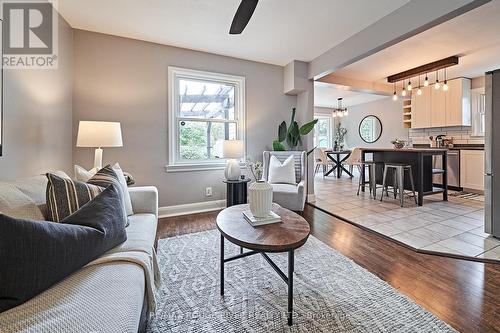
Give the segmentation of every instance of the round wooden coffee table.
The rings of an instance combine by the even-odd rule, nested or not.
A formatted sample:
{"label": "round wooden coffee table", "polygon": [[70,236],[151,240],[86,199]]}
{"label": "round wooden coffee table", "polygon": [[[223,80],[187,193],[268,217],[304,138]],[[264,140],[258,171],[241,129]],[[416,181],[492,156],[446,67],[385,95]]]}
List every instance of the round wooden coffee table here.
{"label": "round wooden coffee table", "polygon": [[[255,254],[261,254],[264,258],[285,282],[288,287],[288,325],[292,325],[293,303],[293,283],[294,261],[294,250],[305,244],[310,233],[310,228],[308,222],[303,218],[297,214],[274,203],[272,210],[282,218],[282,222],[266,225],[256,227],[252,227],[245,219],[242,212],[250,209],[248,204],[243,204],[230,207],[221,211],[217,217],[217,227],[221,234],[220,263],[221,295],[224,295],[224,263]],[[288,275],[284,274],[265,252],[288,252]],[[240,246],[240,254],[225,259],[224,250],[224,240],[226,239],[236,245]],[[250,250],[244,253],[243,248]]]}

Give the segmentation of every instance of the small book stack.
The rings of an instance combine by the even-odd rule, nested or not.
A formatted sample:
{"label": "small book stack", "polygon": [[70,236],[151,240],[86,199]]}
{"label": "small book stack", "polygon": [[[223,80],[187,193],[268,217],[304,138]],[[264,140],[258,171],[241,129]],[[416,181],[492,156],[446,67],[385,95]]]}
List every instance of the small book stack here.
{"label": "small book stack", "polygon": [[280,216],[275,213],[271,211],[269,215],[265,217],[254,217],[250,210],[248,210],[243,212],[243,214],[248,223],[254,227],[280,222],[282,221]]}

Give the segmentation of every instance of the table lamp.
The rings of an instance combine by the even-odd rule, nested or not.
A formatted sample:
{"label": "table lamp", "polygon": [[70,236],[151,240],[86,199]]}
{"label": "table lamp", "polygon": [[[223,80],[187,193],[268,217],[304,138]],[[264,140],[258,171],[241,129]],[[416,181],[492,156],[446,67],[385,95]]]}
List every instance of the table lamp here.
{"label": "table lamp", "polygon": [[121,131],[121,126],[119,122],[84,121],[80,121],[79,126],[76,147],[90,147],[95,148],[94,168],[98,170],[102,168],[102,156],[103,152],[102,147],[122,147],[123,145]]}
{"label": "table lamp", "polygon": [[238,160],[244,157],[244,140],[223,140],[223,157],[227,159],[227,164],[225,170],[225,176],[227,180],[239,180],[241,175],[240,166]]}

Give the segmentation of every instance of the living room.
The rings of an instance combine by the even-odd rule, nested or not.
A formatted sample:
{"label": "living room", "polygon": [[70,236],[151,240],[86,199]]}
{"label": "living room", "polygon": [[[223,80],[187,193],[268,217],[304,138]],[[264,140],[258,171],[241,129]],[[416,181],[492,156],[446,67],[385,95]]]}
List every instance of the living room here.
{"label": "living room", "polygon": [[[355,331],[500,332],[498,300],[500,267],[492,260],[466,259],[420,252],[336,216],[313,203],[319,198],[314,179],[315,86],[325,77],[450,20],[489,5],[499,7],[494,1],[421,2],[416,0],[338,1],[286,1],[228,0],[220,1],[44,0],[33,2],[3,1],[3,31],[2,106],[0,118],[0,332],[185,332],[304,331],[349,332]],[[263,226],[251,226],[246,213],[257,220],[274,213],[280,222]],[[401,71],[423,64],[418,62],[405,64]]]}

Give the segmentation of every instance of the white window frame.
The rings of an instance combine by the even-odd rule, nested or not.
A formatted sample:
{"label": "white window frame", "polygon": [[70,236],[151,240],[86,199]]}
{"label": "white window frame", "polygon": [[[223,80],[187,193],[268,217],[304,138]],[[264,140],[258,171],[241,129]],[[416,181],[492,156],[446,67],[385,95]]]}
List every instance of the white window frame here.
{"label": "white window frame", "polygon": [[[179,130],[180,106],[178,83],[180,79],[188,79],[227,84],[234,85],[235,101],[234,99],[235,106],[236,136],[236,140],[245,140],[245,120],[246,116],[245,107],[245,77],[204,71],[195,70],[169,66],[168,71],[168,163],[166,167],[166,172],[207,170],[214,170],[223,169],[227,163],[225,159],[191,161],[184,161],[179,159],[179,143],[178,136]],[[234,120],[228,121],[217,119],[217,122],[234,122]],[[183,120],[190,120],[182,116]],[[246,143],[245,145],[245,155],[246,157]],[[199,122],[200,119],[193,119]],[[241,160],[245,161],[245,157]]]}
{"label": "white window frame", "polygon": [[[477,137],[485,137],[485,131],[481,131],[481,115],[485,115],[485,106],[482,100],[481,96],[485,94],[485,87],[477,88],[471,90],[471,97],[472,129],[472,136]],[[481,111],[481,106],[483,110]]]}
{"label": "white window frame", "polygon": [[[333,139],[333,119],[330,115],[319,113],[318,113],[314,115],[314,119],[328,119],[329,124],[327,137],[329,142],[330,143],[327,144],[332,145]],[[315,146],[319,146],[318,137],[318,128],[316,125],[314,129],[314,134]],[[329,146],[327,147],[324,148],[332,148]]]}

